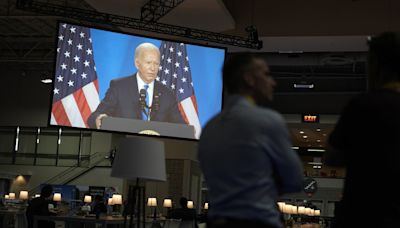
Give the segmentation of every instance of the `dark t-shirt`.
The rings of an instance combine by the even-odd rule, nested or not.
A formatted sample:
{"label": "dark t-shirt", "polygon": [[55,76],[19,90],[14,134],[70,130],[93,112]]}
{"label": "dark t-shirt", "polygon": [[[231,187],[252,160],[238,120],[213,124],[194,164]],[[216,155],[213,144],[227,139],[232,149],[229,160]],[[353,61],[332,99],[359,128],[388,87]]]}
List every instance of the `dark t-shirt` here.
{"label": "dark t-shirt", "polygon": [[[397,196],[400,191],[397,183],[400,177],[400,93],[387,90],[379,91],[360,96],[352,100],[345,108],[336,126],[329,139],[329,143],[338,154],[343,158],[347,171],[342,200],[335,211],[337,227],[348,227],[350,221],[356,222],[360,226],[360,222],[364,221],[369,225],[376,223],[380,227],[387,227],[400,217],[400,202]],[[354,219],[360,216],[359,219]]]}
{"label": "dark t-shirt", "polygon": [[[48,204],[53,202],[46,200],[47,199],[40,197],[39,197],[32,199],[29,203],[26,213],[29,228],[33,227],[34,217],[35,215],[46,216],[52,216],[56,215],[56,214],[49,211],[48,208]],[[38,227],[43,228],[51,228],[55,227],[54,222],[44,221],[38,221]]]}

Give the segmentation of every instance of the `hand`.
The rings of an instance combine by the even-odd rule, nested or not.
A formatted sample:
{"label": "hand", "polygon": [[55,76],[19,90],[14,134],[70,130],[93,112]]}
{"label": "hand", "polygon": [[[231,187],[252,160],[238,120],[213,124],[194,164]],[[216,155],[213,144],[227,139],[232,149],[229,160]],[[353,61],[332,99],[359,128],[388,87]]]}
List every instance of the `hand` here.
{"label": "hand", "polygon": [[99,129],[100,129],[102,120],[103,118],[109,116],[106,114],[101,114],[99,115],[98,115],[95,122],[96,122],[96,128]]}

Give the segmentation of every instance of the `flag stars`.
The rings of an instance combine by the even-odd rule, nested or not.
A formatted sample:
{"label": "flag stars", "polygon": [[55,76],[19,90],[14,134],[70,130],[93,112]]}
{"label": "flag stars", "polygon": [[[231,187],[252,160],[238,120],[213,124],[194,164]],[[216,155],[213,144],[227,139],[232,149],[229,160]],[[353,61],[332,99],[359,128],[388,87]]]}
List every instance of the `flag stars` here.
{"label": "flag stars", "polygon": [[81,38],[84,38],[85,37],[85,33],[81,32],[80,35]]}
{"label": "flag stars", "polygon": [[74,61],[76,62],[80,62],[80,56],[79,58],[76,54],[74,57]]}
{"label": "flag stars", "polygon": [[57,48],[57,53],[61,52],[60,51],[60,48]]}
{"label": "flag stars", "polygon": [[94,71],[97,71],[96,66],[94,66]]}
{"label": "flag stars", "polygon": [[175,90],[175,84],[171,84],[171,89],[174,90]]}
{"label": "flag stars", "polygon": [[67,24],[63,24],[62,27],[65,28],[67,27]]}
{"label": "flag stars", "polygon": [[64,38],[64,37],[61,33],[58,37],[58,38],[61,42]]}
{"label": "flag stars", "polygon": [[82,46],[83,45],[79,44],[76,46],[78,49],[78,50],[82,50]]}
{"label": "flag stars", "polygon": [[68,42],[68,45],[72,45],[73,41],[70,39],[66,42]]}
{"label": "flag stars", "polygon": [[56,88],[53,90],[54,94],[59,94],[59,89]]}
{"label": "flag stars", "polygon": [[178,54],[177,55],[180,57],[182,56],[182,52],[180,51],[176,53]]}
{"label": "flag stars", "polygon": [[81,75],[82,79],[86,79],[87,78],[87,74],[83,72]]}
{"label": "flag stars", "polygon": [[58,82],[62,82],[63,80],[63,78],[60,74],[57,78]]}
{"label": "flag stars", "polygon": [[171,61],[171,58],[168,58],[167,61],[169,63],[171,63],[172,59]]}
{"label": "flag stars", "polygon": [[68,82],[68,86],[70,87],[74,86],[74,81],[70,80]]}
{"label": "flag stars", "polygon": [[180,43],[180,46],[184,46],[184,43]]}
{"label": "flag stars", "polygon": [[175,72],[173,75],[174,78],[177,78],[177,74]]}
{"label": "flag stars", "polygon": [[174,48],[172,47],[170,47],[169,50],[170,52],[174,52]]}
{"label": "flag stars", "polygon": [[164,68],[160,65],[159,68],[160,71]]}
{"label": "flag stars", "polygon": [[169,69],[165,69],[164,72],[165,74],[169,74]]}
{"label": "flag stars", "polygon": [[184,83],[185,83],[187,79],[184,77],[180,80]]}
{"label": "flag stars", "polygon": [[189,61],[189,57],[187,56],[185,57],[187,61]]}
{"label": "flag stars", "polygon": [[161,83],[164,85],[168,84],[167,83],[167,82],[164,78],[164,81],[163,79]]}
{"label": "flag stars", "polygon": [[70,70],[72,74],[76,74],[77,73],[77,69],[75,68],[73,68]]}
{"label": "flag stars", "polygon": [[156,81],[160,81],[160,77],[158,75],[156,78]]}
{"label": "flag stars", "polygon": [[185,73],[186,71],[187,73],[189,69],[186,65],[184,68]]}
{"label": "flag stars", "polygon": [[193,82],[190,83],[193,88]]}
{"label": "flag stars", "polygon": [[66,58],[69,58],[70,56],[70,52],[66,51],[64,54]]}
{"label": "flag stars", "polygon": [[176,62],[175,65],[176,68],[179,68],[180,67],[180,63],[178,62]]}
{"label": "flag stars", "polygon": [[68,66],[64,63],[60,65],[63,70],[65,70],[67,67]]}
{"label": "flag stars", "polygon": [[182,93],[180,94],[184,93],[184,89],[182,88],[180,88],[179,91],[179,93]]}
{"label": "flag stars", "polygon": [[92,38],[90,38],[88,39],[91,44],[92,42]]}
{"label": "flag stars", "polygon": [[164,60],[164,55],[163,56],[162,54],[161,59]]}
{"label": "flag stars", "polygon": [[92,51],[89,47],[86,51],[87,55],[92,55]]}
{"label": "flag stars", "polygon": [[71,33],[75,33],[76,32],[76,28],[75,27],[71,27],[70,30]]}
{"label": "flag stars", "polygon": [[84,63],[85,67],[89,67],[90,66],[90,62],[86,60],[85,61]]}

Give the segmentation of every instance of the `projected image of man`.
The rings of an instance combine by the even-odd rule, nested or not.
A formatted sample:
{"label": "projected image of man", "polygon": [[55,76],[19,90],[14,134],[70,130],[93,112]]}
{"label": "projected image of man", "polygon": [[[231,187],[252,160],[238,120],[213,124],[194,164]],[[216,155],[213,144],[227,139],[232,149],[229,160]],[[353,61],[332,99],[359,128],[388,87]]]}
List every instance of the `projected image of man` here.
{"label": "projected image of man", "polygon": [[157,121],[177,123],[185,123],[179,111],[176,98],[173,93],[159,82],[155,80],[159,71],[160,63],[160,52],[157,46],[150,43],[141,43],[135,50],[135,56],[134,63],[137,69],[135,74],[117,79],[112,80],[104,98],[99,105],[94,113],[92,113],[88,119],[88,123],[90,127],[100,129],[102,118],[109,116],[127,118],[140,119],[147,121]]}

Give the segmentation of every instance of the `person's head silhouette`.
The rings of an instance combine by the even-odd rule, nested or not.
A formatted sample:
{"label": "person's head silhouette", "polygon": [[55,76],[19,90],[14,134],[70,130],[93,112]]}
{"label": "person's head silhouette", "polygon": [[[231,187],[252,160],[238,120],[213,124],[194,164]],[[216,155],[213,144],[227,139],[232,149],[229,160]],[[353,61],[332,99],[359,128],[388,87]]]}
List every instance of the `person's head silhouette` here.
{"label": "person's head silhouette", "polygon": [[188,199],[184,197],[181,197],[179,201],[181,208],[187,208]]}

